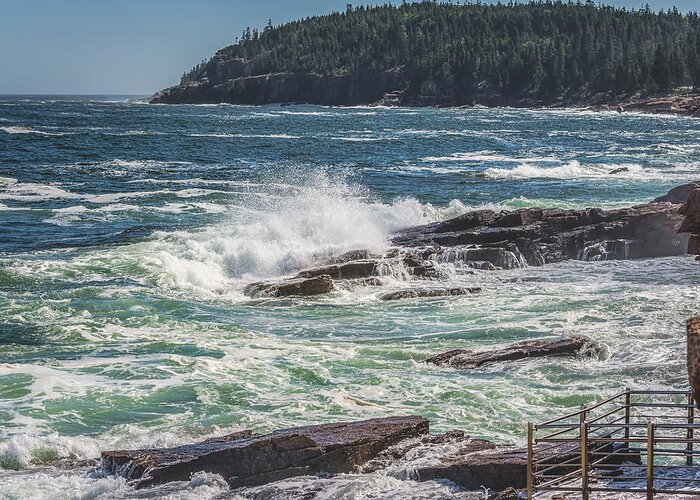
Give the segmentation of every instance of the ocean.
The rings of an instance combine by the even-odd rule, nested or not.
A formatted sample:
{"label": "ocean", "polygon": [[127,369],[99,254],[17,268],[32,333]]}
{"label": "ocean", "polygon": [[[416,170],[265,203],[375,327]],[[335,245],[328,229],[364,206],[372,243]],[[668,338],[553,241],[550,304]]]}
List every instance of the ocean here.
{"label": "ocean", "polygon": [[[472,498],[449,482],[418,483],[380,474],[297,480],[230,493],[220,477],[203,474],[185,482],[136,491],[120,478],[108,477],[81,461],[98,457],[101,450],[172,446],[249,428],[260,432],[291,426],[407,414],[427,416],[435,433],[459,428],[472,436],[523,445],[526,421],[541,421],[628,387],[638,389],[686,389],[684,320],[697,311],[700,268],[691,256],[622,261],[564,263],[466,275],[443,265],[452,285],[483,287],[481,295],[382,302],[377,295],[407,286],[402,272],[388,270],[382,287],[345,288],[325,296],[253,300],[242,293],[246,283],[290,275],[349,250],[387,251],[392,233],[404,227],[447,219],[474,209],[620,207],[648,202],[675,186],[700,178],[700,126],[689,118],[565,110],[357,108],[303,106],[149,105],[134,97],[0,97],[0,498],[296,498],[292,493],[322,488],[321,498]],[[599,356],[527,360],[462,371],[426,365],[424,358],[454,348],[485,349],[521,340],[585,334],[602,347]]]}

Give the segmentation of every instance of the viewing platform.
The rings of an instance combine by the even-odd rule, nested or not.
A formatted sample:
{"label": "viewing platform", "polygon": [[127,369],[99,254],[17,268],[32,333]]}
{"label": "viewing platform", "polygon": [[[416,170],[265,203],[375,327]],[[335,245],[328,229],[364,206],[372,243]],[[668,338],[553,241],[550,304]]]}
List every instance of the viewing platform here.
{"label": "viewing platform", "polygon": [[656,494],[700,495],[700,441],[696,431],[700,426],[695,420],[696,409],[691,391],[654,391],[626,390],[614,396],[571,413],[545,422],[528,424],[528,455],[527,486],[528,498],[538,498],[552,492],[576,492],[585,500],[593,498],[595,492],[611,492],[628,493],[641,498],[653,499]]}

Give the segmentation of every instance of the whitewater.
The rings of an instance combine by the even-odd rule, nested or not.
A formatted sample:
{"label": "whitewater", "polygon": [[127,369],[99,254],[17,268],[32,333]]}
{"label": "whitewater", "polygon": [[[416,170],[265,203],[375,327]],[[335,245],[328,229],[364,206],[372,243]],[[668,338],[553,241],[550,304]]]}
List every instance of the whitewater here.
{"label": "whitewater", "polygon": [[[402,268],[384,269],[382,287],[344,287],[326,296],[252,300],[242,292],[248,282],[287,276],[351,250],[388,251],[392,234],[405,227],[444,220],[474,209],[621,207],[647,202],[680,184],[700,178],[700,130],[693,119],[603,113],[501,109],[420,109],[147,105],[138,99],[8,98],[0,98],[0,498],[285,498],[320,489],[324,498],[483,498],[449,482],[408,482],[401,473],[295,479],[230,493],[221,477],[199,473],[189,481],[137,491],[121,479],[105,476],[90,463],[102,450],[183,444],[244,429],[262,432],[284,427],[414,413],[429,418],[434,432],[458,428],[476,437],[523,445],[525,422],[544,420],[628,387],[636,389],[686,388],[683,321],[697,312],[700,267],[688,256],[630,261],[568,262],[533,268],[466,273],[448,263],[441,264],[449,285],[483,287],[481,295],[382,302],[378,295],[407,286]],[[595,358],[553,358],[493,365],[466,373],[422,363],[428,356],[456,348],[488,348],[522,340],[585,334],[602,347]]]}

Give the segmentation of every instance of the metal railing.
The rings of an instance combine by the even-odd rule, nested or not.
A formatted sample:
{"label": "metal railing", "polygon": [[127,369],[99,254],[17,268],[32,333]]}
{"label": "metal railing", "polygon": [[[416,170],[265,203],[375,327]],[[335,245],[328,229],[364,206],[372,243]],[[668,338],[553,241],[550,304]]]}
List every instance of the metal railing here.
{"label": "metal railing", "polygon": [[700,461],[694,458],[700,454],[700,448],[693,447],[700,439],[695,439],[695,429],[700,429],[700,424],[695,424],[695,408],[691,391],[639,391],[627,390],[612,397],[557,418],[538,424],[528,423],[527,478],[528,499],[542,492],[578,492],[584,500],[588,500],[592,492],[646,493],[646,499],[653,499],[655,494],[660,493],[700,495]]}

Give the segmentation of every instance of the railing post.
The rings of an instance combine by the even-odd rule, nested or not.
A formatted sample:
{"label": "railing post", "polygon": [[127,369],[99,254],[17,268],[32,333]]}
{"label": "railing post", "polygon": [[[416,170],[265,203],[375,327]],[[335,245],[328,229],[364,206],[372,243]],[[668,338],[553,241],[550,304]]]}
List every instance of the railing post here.
{"label": "railing post", "polygon": [[580,437],[581,459],[581,472],[582,500],[589,500],[588,469],[588,432],[587,423],[583,422],[580,425]]}
{"label": "railing post", "polygon": [[652,422],[648,422],[647,427],[647,469],[646,474],[647,484],[646,488],[647,492],[647,500],[653,500],[654,496],[654,425]]}
{"label": "railing post", "polygon": [[687,445],[687,449],[688,453],[686,458],[686,462],[687,466],[693,466],[693,444],[691,440],[694,438],[694,430],[692,426],[694,423],[694,401],[692,393],[688,397],[688,404],[690,405],[687,412],[688,416],[688,421],[687,438],[689,441]]}
{"label": "railing post", "polygon": [[630,423],[631,398],[630,389],[627,387],[625,397],[625,431],[624,429],[625,446],[629,448],[630,429],[629,425]]}
{"label": "railing post", "polygon": [[532,422],[528,422],[527,433],[528,444],[527,451],[527,496],[528,500],[532,500],[533,496],[533,486],[534,480],[533,476],[534,466],[533,461],[534,457],[533,448],[533,439],[534,427]]}

